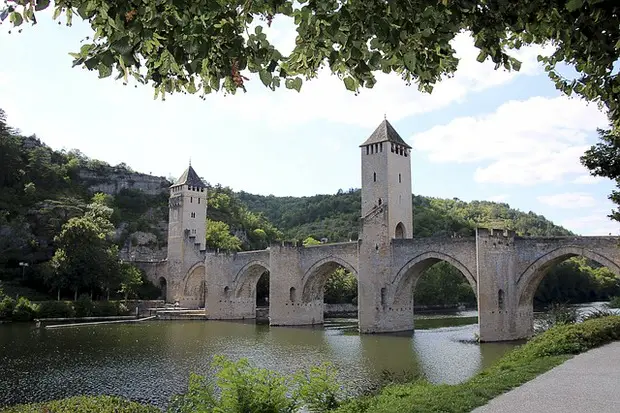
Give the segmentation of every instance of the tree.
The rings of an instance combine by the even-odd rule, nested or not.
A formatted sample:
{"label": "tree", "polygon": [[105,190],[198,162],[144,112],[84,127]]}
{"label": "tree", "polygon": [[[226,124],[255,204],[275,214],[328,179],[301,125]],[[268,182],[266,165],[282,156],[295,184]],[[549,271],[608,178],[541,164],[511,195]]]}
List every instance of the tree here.
{"label": "tree", "polygon": [[106,218],[111,210],[101,204],[90,204],[84,216],[72,218],[63,225],[61,232],[54,238],[57,248],[52,259],[52,265],[55,271],[54,278],[49,283],[54,289],[71,288],[77,300],[79,290],[96,287],[109,289],[117,272],[118,256],[118,249],[111,241],[110,236],[113,226]]}
{"label": "tree", "polygon": [[206,247],[214,250],[218,249],[224,251],[241,251],[241,241],[235,236],[231,234],[228,224],[220,221],[214,221],[210,219],[207,219],[206,226]]}
{"label": "tree", "polygon": [[310,236],[303,240],[303,246],[308,246],[319,245],[322,243],[311,236]]}
{"label": "tree", "polygon": [[[612,179],[616,181],[616,185],[620,190],[620,128],[606,130],[598,130],[600,142],[593,146],[580,158],[583,165],[590,169],[592,175],[604,177]],[[609,198],[615,205],[620,205],[620,191],[613,191]],[[614,220],[620,221],[620,209],[617,209],[608,216]]]}
{"label": "tree", "polygon": [[130,295],[136,295],[139,287],[143,284],[142,275],[139,269],[132,265],[127,263],[123,263],[120,267],[120,287],[119,292],[123,294],[126,301]]}

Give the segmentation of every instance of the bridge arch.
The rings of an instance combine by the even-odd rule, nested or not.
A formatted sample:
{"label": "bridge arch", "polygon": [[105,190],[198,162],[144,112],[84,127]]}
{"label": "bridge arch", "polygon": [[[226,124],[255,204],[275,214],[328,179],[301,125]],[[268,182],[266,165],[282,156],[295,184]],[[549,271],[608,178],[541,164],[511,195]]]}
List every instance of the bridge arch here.
{"label": "bridge arch", "polygon": [[192,299],[197,300],[200,307],[204,307],[206,293],[205,289],[206,279],[206,269],[204,263],[200,262],[190,268],[183,281],[183,297],[191,297]]}
{"label": "bridge arch", "polygon": [[334,271],[340,267],[344,267],[348,271],[352,273],[357,279],[357,271],[355,267],[345,260],[337,256],[329,256],[314,263],[305,273],[302,279],[302,293],[301,297],[303,303],[307,303],[321,299],[323,296],[323,290],[328,278]]}
{"label": "bridge arch", "polygon": [[600,254],[584,247],[572,246],[564,246],[553,250],[542,256],[532,263],[528,267],[517,279],[519,306],[531,306],[538,287],[544,278],[550,268],[572,257],[578,256],[582,256],[598,263],[606,267],[616,275],[620,277],[620,266],[611,260]]}
{"label": "bridge arch", "polygon": [[252,260],[242,267],[235,275],[233,280],[234,288],[234,297],[239,298],[253,298],[255,293],[256,287],[259,280],[264,273],[269,272],[269,265],[260,260]]}
{"label": "bridge arch", "polygon": [[444,261],[450,264],[459,270],[465,277],[477,296],[477,283],[476,279],[470,270],[457,259],[444,253],[433,251],[428,251],[417,256],[408,261],[398,272],[392,281],[393,303],[396,305],[410,305],[412,299],[413,289],[424,272],[429,268],[440,261]]}

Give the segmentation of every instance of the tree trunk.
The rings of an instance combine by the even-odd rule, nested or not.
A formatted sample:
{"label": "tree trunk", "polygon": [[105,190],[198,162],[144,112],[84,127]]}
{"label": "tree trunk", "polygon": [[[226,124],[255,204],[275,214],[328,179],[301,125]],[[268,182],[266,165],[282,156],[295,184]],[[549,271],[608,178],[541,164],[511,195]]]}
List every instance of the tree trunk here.
{"label": "tree trunk", "polygon": [[111,300],[110,299],[110,289],[108,286],[107,291],[107,301]]}
{"label": "tree trunk", "polygon": [[78,289],[74,290],[74,301],[77,301],[78,294],[78,290],[76,290]]}
{"label": "tree trunk", "polygon": [[60,288],[58,288],[57,291],[57,301],[60,301]]}

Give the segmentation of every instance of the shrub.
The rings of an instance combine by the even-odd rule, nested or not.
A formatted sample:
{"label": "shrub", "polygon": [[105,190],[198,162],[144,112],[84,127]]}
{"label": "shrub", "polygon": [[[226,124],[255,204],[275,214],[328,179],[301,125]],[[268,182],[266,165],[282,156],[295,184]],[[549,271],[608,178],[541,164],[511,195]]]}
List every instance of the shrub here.
{"label": "shrub", "polygon": [[35,317],[37,313],[37,306],[24,297],[20,297],[16,304],[11,317],[13,321],[32,321]]}
{"label": "shrub", "polygon": [[84,294],[79,296],[77,301],[74,302],[75,316],[78,317],[88,317],[92,316],[94,308],[94,303],[88,295]]}
{"label": "shrub", "polygon": [[43,412],[50,413],[88,413],[92,412],[105,413],[161,413],[160,410],[152,406],[144,405],[117,397],[107,396],[78,396],[49,402],[30,404],[13,406],[0,409],[0,413],[39,413]]}
{"label": "shrub", "polygon": [[92,310],[92,316],[98,317],[109,316],[115,316],[119,315],[119,306],[117,302],[107,301],[98,302],[94,303]]}
{"label": "shrub", "polygon": [[15,300],[7,296],[0,296],[0,320],[6,320],[11,319],[12,314],[16,304]]}
{"label": "shrub", "polygon": [[539,320],[539,324],[537,327],[537,333],[543,332],[557,325],[573,324],[579,321],[579,314],[576,308],[566,304],[552,303],[551,305]]}
{"label": "shrub", "polygon": [[312,368],[308,374],[298,373],[292,379],[269,370],[251,366],[246,358],[235,362],[221,356],[216,356],[212,364],[217,371],[215,384],[208,381],[205,377],[194,374],[190,376],[188,393],[173,397],[168,409],[168,413],[188,413],[192,412],[211,413],[221,412],[234,413],[283,413],[294,412],[303,404],[311,412],[326,412],[339,405],[338,394],[340,390],[335,381],[335,373],[326,365]]}
{"label": "shrub", "polygon": [[70,302],[60,301],[44,301],[39,303],[38,304],[38,312],[37,317],[42,318],[68,318],[73,317],[75,313],[73,307]]}

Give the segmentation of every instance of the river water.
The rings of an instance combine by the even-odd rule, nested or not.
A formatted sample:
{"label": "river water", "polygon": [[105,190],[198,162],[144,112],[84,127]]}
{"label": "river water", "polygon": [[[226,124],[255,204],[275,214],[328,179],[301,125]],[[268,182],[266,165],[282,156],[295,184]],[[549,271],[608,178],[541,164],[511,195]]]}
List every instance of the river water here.
{"label": "river water", "polygon": [[337,368],[340,382],[347,393],[356,394],[380,383],[384,370],[400,375],[421,375],[435,383],[456,383],[465,380],[492,363],[518,343],[475,343],[474,339],[478,331],[476,311],[454,313],[417,316],[416,331],[400,334],[361,335],[356,332],[356,319],[327,319],[324,327],[273,327],[252,323],[213,321],[157,321],[129,324],[118,324],[50,329],[38,328],[31,324],[16,323],[0,325],[0,406],[54,399],[83,394],[110,394],[165,407],[171,396],[185,391],[190,371],[209,375],[209,365],[213,355],[223,354],[235,359],[246,357],[256,365],[288,373],[327,361]]}

